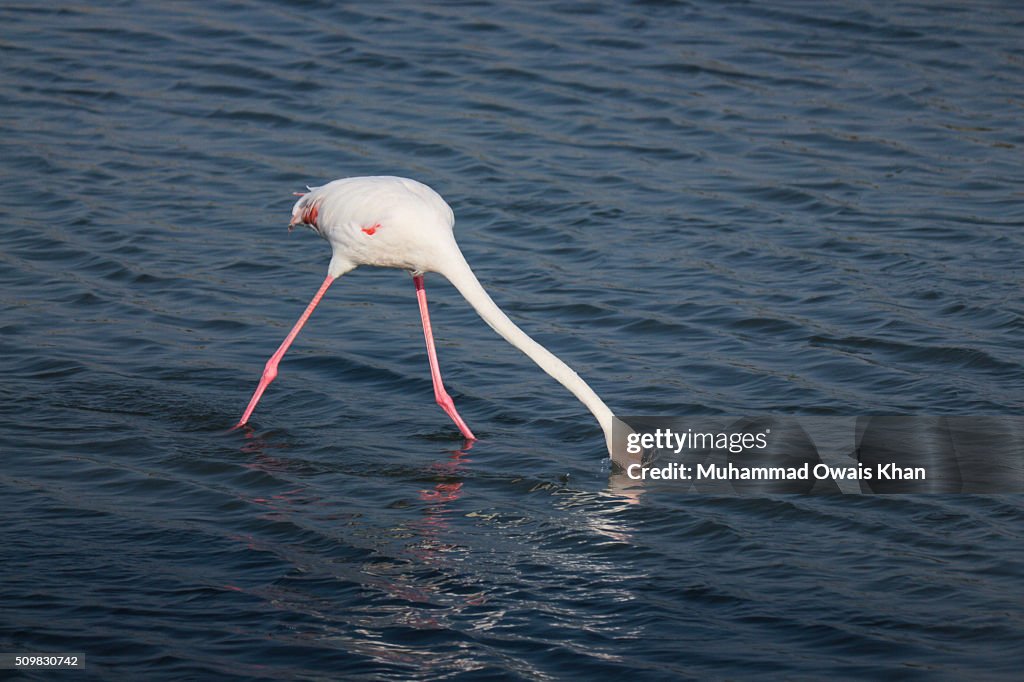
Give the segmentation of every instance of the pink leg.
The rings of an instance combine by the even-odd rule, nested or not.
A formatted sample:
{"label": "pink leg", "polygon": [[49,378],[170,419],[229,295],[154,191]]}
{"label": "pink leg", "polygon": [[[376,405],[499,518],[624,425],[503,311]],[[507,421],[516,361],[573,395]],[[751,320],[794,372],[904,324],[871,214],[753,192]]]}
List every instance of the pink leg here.
{"label": "pink leg", "polygon": [[436,401],[455,423],[466,440],[476,440],[471,431],[457,412],[452,399],[444,388],[439,368],[429,316],[423,278],[423,275],[414,275],[414,279],[424,332]]}
{"label": "pink leg", "polygon": [[238,423],[234,428],[238,428],[246,424],[265,390],[278,374],[278,364],[311,314],[322,298],[328,288],[336,278],[328,276],[323,283],[297,322],[274,354],[268,360],[258,385],[243,415]]}

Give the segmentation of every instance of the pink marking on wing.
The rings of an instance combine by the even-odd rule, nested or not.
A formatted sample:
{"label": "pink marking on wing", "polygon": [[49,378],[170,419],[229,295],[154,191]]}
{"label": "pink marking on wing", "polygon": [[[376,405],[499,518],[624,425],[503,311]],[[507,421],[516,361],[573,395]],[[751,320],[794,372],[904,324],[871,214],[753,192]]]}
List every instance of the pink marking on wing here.
{"label": "pink marking on wing", "polygon": [[362,231],[366,234],[371,236],[375,234],[376,230],[381,227],[380,223],[376,223],[369,227],[362,228]]}

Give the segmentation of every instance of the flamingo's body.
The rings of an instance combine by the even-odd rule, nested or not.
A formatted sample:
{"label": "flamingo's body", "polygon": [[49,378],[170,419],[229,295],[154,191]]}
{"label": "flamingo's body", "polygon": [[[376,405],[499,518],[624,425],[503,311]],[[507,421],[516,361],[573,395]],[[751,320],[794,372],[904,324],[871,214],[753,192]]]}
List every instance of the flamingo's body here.
{"label": "flamingo's body", "polygon": [[293,208],[291,225],[305,224],[328,240],[333,250],[327,277],[309,305],[283,343],[267,363],[259,384],[238,426],[246,424],[267,385],[277,376],[277,364],[329,286],[335,279],[361,265],[401,268],[412,273],[415,282],[437,401],[453,420],[467,439],[475,439],[472,433],[458,414],[441,381],[427,308],[423,278],[425,272],[439,272],[454,285],[488,325],[509,342],[521,350],[581,400],[595,416],[605,434],[609,452],[613,450],[612,433],[613,415],[602,400],[572,369],[520,330],[494,303],[480,284],[460,251],[453,234],[454,213],[442,197],[426,185],[406,178],[380,176],[341,179],[312,189],[297,201]]}

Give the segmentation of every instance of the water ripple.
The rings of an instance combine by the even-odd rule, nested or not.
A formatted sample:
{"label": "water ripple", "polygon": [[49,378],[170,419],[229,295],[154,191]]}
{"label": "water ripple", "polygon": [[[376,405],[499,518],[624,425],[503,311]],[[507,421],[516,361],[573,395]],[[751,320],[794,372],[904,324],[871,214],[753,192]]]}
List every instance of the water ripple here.
{"label": "water ripple", "polygon": [[10,4],[0,9],[4,247],[0,256],[0,413],[3,651],[86,651],[90,678],[361,679],[667,677],[1016,677],[1020,667],[1021,502],[1013,496],[724,496],[610,484],[600,431],[580,405],[493,334],[438,276],[427,279],[445,383],[481,440],[468,448],[434,402],[412,286],[406,273],[363,269],[340,280],[311,319],[249,427],[229,433],[263,366],[322,279],[330,251],[310,234],[286,232],[293,191],[342,175],[407,174],[434,185],[456,209],[458,239],[486,288],[523,328],[568,361],[620,413],[1017,414],[1024,394],[1021,207],[1019,10],[1003,2],[980,11],[947,4],[696,5],[679,2],[512,4],[487,0],[421,7],[387,1],[357,6],[271,1],[223,5],[95,2],[84,8]]}

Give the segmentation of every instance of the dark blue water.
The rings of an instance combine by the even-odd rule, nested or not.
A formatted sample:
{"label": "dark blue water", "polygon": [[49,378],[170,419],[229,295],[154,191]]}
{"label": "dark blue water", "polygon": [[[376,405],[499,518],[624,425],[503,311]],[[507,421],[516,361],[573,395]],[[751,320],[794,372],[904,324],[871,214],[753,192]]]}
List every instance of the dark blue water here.
{"label": "dark blue water", "polygon": [[344,8],[325,2],[6,4],[0,10],[0,519],[0,652],[85,652],[89,670],[74,679],[363,679],[754,678],[1015,678],[1024,662],[1024,506],[1020,496],[714,496],[614,484],[598,425],[573,397],[495,335],[439,276],[427,278],[443,371],[461,414],[481,439],[468,451],[433,397],[412,282],[402,271],[360,269],[337,282],[296,343],[246,431],[232,431],[264,364],[326,274],[329,247],[307,231],[286,232],[293,190],[348,175],[395,174],[417,178],[441,191],[457,213],[456,235],[482,282],[516,322],[580,372],[618,414],[1020,414],[1024,397],[1024,191],[1024,12],[1016,2],[832,3],[368,3]]}

